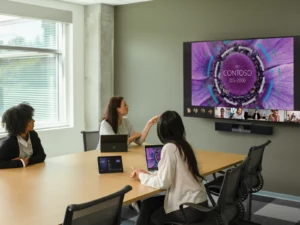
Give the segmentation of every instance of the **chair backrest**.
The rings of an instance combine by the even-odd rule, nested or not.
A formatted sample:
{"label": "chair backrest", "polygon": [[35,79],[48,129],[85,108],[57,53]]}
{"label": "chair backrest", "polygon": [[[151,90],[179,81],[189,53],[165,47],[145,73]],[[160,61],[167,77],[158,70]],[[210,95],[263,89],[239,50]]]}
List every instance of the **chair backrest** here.
{"label": "chair backrest", "polygon": [[220,194],[216,207],[216,211],[220,218],[223,222],[218,223],[222,224],[226,221],[230,221],[234,218],[238,217],[239,211],[238,204],[242,204],[243,199],[248,193],[248,191],[245,180],[247,175],[248,166],[250,159],[249,157],[246,157],[244,161],[238,166],[234,168],[227,170],[225,175]]}
{"label": "chair backrest", "polygon": [[96,200],[89,202],[81,204],[72,204],[67,207],[63,225],[115,225],[120,224],[122,205],[123,200],[126,193],[133,189],[128,185],[119,191],[112,194]]}
{"label": "chair backrest", "polygon": [[97,145],[99,141],[99,131],[81,131],[82,135],[83,133],[83,137],[84,151],[92,150],[95,150],[97,147]]}
{"label": "chair backrest", "polygon": [[259,146],[255,146],[251,147],[247,156],[251,159],[249,163],[248,169],[247,184],[250,191],[251,193],[256,192],[262,189],[264,183],[263,178],[261,174],[262,168],[262,162],[264,151],[266,146],[270,144],[271,142],[269,139],[267,142]]}

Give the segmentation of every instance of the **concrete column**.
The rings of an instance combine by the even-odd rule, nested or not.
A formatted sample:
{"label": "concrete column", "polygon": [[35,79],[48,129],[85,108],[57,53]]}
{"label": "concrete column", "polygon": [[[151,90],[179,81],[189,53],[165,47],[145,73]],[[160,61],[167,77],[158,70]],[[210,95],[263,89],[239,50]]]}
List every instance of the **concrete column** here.
{"label": "concrete column", "polygon": [[110,97],[113,96],[114,90],[114,73],[113,69],[114,49],[114,7],[109,5],[101,4],[96,4],[85,6],[85,85],[85,130],[97,130],[98,128],[99,118],[102,117],[107,103]]}

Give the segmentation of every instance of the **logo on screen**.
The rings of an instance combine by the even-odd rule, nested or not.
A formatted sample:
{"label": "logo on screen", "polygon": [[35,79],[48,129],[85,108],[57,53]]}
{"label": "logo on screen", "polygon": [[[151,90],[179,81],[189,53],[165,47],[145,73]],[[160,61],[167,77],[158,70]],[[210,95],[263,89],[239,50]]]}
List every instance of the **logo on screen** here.
{"label": "logo on screen", "polygon": [[221,98],[226,102],[236,106],[241,105],[245,106],[256,100],[264,84],[263,65],[260,65],[261,60],[259,60],[259,56],[254,54],[252,49],[245,47],[247,46],[237,45],[227,49],[220,53],[220,54],[217,58],[214,69],[215,72],[214,89],[216,89],[219,96]]}

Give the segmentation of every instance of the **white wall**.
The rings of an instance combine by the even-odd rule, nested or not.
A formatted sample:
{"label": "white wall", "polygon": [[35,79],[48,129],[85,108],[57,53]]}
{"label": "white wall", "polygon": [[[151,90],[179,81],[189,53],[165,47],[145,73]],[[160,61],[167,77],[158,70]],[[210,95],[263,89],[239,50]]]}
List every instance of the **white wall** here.
{"label": "white wall", "polygon": [[[84,7],[80,5],[56,1],[40,0],[15,0],[15,2],[29,3],[35,5],[71,11],[73,14],[73,42],[71,46],[70,63],[70,67],[67,73],[67,91],[70,98],[68,99],[67,103],[69,110],[70,127],[50,130],[39,130],[37,131],[40,137],[46,153],[47,157],[51,157],[83,151],[83,146],[82,137],[80,131],[84,130]],[[1,1],[0,6],[1,8]]]}

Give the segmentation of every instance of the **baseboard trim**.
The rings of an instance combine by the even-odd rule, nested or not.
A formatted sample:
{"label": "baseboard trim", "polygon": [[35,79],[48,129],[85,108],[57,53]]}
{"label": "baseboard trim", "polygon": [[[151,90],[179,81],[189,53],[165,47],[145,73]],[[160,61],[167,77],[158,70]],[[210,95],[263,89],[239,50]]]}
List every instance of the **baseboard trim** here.
{"label": "baseboard trim", "polygon": [[280,199],[287,200],[291,201],[300,202],[300,196],[296,196],[284,194],[274,192],[264,191],[260,191],[256,193],[253,194],[256,195],[262,196],[275,198]]}

